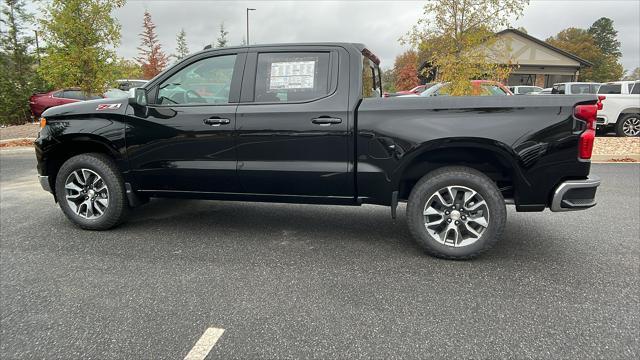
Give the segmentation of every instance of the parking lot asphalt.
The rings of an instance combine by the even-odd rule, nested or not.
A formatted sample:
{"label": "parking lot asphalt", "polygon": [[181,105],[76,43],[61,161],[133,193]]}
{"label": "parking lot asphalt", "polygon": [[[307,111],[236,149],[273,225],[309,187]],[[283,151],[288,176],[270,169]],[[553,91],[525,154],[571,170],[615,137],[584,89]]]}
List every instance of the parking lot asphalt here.
{"label": "parking lot asphalt", "polygon": [[391,220],[388,208],[374,206],[346,207],[157,199],[133,212],[129,222],[109,232],[93,232],[76,229],[65,218],[50,196],[38,187],[32,151],[0,151],[0,359],[183,359],[208,327],[226,329],[206,359],[347,358],[576,358],[632,359],[640,357],[640,166],[636,164],[594,164],[591,172],[602,177],[597,206],[589,211],[566,213],[517,213],[510,208],[506,231],[496,248],[475,261],[459,262],[440,260],[424,255],[409,236],[402,207],[397,220]]}

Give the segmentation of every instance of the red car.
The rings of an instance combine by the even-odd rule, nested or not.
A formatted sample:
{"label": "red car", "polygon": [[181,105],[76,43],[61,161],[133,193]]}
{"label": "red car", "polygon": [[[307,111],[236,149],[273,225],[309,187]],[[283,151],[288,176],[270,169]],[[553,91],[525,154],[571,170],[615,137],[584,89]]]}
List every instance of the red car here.
{"label": "red car", "polygon": [[418,95],[428,89],[432,86],[436,84],[434,83],[428,83],[423,85],[419,85],[415,87],[410,90],[406,90],[400,91],[393,93],[385,93],[384,92],[383,97],[392,97],[411,94]]}
{"label": "red car", "polygon": [[38,93],[31,96],[29,102],[32,115],[34,118],[38,119],[45,110],[51,107],[81,101],[99,99],[103,97],[99,96],[93,95],[88,96],[84,95],[80,89],[63,89],[61,90],[56,90],[45,93]]}

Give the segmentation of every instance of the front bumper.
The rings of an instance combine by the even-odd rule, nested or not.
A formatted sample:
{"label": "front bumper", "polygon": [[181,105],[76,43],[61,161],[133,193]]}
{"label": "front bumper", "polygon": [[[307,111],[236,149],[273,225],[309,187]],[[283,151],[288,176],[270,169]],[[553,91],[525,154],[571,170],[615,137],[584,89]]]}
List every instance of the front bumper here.
{"label": "front bumper", "polygon": [[43,176],[39,175],[38,177],[40,184],[43,189],[44,190],[50,193],[53,193],[49,182],[49,177],[47,176]]}
{"label": "front bumper", "polygon": [[571,180],[563,182],[555,189],[551,203],[550,210],[556,212],[582,210],[587,209],[596,205],[595,195],[597,188],[601,182],[599,177],[595,176],[590,176],[585,180]]}

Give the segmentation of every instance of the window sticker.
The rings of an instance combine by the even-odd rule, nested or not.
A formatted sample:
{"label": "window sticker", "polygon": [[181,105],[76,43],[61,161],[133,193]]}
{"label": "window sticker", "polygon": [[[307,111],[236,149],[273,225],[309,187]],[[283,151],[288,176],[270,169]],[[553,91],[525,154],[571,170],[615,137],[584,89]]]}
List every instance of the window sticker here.
{"label": "window sticker", "polygon": [[294,61],[292,62],[275,62],[271,64],[271,69],[269,86],[269,90],[305,89],[310,89],[314,88],[315,65],[317,61]]}

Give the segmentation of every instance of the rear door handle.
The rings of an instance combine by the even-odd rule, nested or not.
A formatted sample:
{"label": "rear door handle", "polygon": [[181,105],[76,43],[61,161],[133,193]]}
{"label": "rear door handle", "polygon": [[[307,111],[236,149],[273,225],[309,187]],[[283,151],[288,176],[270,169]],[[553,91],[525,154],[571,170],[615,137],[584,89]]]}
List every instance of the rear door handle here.
{"label": "rear door handle", "polygon": [[324,126],[327,126],[333,124],[339,124],[343,121],[339,118],[325,117],[320,117],[312,119],[312,123]]}
{"label": "rear door handle", "polygon": [[203,123],[207,125],[214,126],[226,125],[230,123],[230,119],[225,118],[221,118],[213,117],[211,118],[210,118],[203,120]]}

